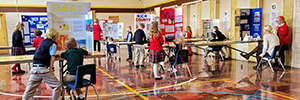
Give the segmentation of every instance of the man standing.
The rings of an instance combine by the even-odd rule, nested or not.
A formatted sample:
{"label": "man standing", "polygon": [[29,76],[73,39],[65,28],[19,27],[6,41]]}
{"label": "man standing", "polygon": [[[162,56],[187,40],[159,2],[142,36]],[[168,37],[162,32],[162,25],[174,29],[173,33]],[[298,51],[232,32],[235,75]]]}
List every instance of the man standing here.
{"label": "man standing", "polygon": [[[146,43],[146,38],[145,34],[143,30],[145,27],[146,26],[142,23],[139,23],[139,29],[137,29],[134,35],[135,44],[138,45],[144,45],[142,44]],[[134,61],[136,68],[142,67],[146,67],[144,65],[144,57],[145,53],[144,48],[135,48],[135,63]]]}

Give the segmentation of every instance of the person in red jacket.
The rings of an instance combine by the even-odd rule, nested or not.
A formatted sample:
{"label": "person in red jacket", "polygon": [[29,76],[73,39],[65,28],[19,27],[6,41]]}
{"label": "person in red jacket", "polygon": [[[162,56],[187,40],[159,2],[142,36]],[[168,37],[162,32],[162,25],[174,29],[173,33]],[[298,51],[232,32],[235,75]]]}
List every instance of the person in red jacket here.
{"label": "person in red jacket", "polygon": [[[185,33],[183,34],[184,38],[186,34],[187,35],[186,38],[188,39],[192,38],[192,31],[190,26],[187,26],[186,28],[187,32],[186,30]],[[189,52],[189,56],[193,55],[192,54],[192,50],[191,47],[188,47]]]}
{"label": "person in red jacket", "polygon": [[98,47],[98,51],[100,52],[101,47],[100,44],[99,40],[101,40],[100,34],[102,31],[100,26],[98,22],[98,19],[96,19],[95,21],[94,19],[93,30],[94,34],[93,32],[94,40],[94,51],[96,51],[96,44]]}
{"label": "person in red jacket", "polygon": [[42,31],[38,30],[37,30],[33,33],[37,36],[36,37],[33,41],[33,42],[32,46],[36,48],[34,49],[37,50],[40,44],[44,39],[41,37],[42,33]]}
{"label": "person in red jacket", "polygon": [[153,67],[153,71],[155,78],[155,80],[160,80],[163,78],[157,75],[157,68],[159,62],[161,66],[164,67],[165,53],[162,46],[164,42],[165,42],[163,36],[162,37],[162,33],[159,32],[158,27],[158,22],[155,21],[151,23],[148,34],[150,43],[150,44],[149,61]]}
{"label": "person in red jacket", "polygon": [[[289,28],[288,27],[285,23],[285,20],[283,16],[280,16],[276,18],[276,23],[279,25],[273,28],[276,30],[277,30],[277,36],[279,37],[280,43],[282,46],[281,51],[280,49],[279,56],[281,57],[281,61],[284,66],[285,61],[285,57],[284,52],[285,50],[289,50],[289,46],[288,46],[290,38],[289,32]],[[275,61],[275,66],[279,67],[276,65],[278,65],[277,60],[275,60],[276,62]],[[281,68],[280,66],[279,68]]]}

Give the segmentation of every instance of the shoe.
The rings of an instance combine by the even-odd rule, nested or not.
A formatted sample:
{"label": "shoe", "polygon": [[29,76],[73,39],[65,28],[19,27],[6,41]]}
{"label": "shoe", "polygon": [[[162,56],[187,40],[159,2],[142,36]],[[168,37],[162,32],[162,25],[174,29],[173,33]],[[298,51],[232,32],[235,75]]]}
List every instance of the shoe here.
{"label": "shoe", "polygon": [[247,56],[247,53],[241,53],[239,54],[243,57],[247,60],[248,60],[250,56]]}
{"label": "shoe", "polygon": [[173,69],[172,68],[168,68],[170,69],[166,70],[171,72]]}
{"label": "shoe", "polygon": [[192,56],[192,54],[187,55],[190,56]]}
{"label": "shoe", "polygon": [[155,80],[162,80],[164,78],[162,77],[155,77]]}
{"label": "shoe", "polygon": [[131,61],[133,59],[127,58],[126,61]]}
{"label": "shoe", "polygon": [[147,68],[143,65],[140,65],[141,68]]}
{"label": "shoe", "polygon": [[177,72],[176,68],[173,68],[172,72],[176,73]]}
{"label": "shoe", "polygon": [[81,99],[80,98],[79,96],[77,99],[77,100],[86,100],[86,98],[84,97]]}
{"label": "shoe", "polygon": [[137,65],[134,67],[138,68],[141,66]]}
{"label": "shoe", "polygon": [[12,73],[18,73],[18,70],[17,72],[16,68],[18,65],[19,64],[15,64],[12,68],[12,69],[14,72]]}
{"label": "shoe", "polygon": [[257,66],[253,66],[253,68],[255,71],[258,67]]}

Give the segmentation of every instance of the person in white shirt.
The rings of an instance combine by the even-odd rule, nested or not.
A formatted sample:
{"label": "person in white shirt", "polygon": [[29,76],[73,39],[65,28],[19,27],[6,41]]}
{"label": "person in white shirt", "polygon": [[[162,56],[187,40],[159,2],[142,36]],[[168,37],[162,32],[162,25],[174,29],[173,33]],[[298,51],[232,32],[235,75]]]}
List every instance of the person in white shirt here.
{"label": "person in white shirt", "polygon": [[[271,26],[269,25],[265,25],[263,31],[264,32],[263,45],[260,44],[249,53],[248,54],[246,53],[241,53],[240,55],[244,57],[244,58],[248,60],[252,54],[256,53],[256,59],[258,63],[262,57],[267,56],[271,56],[273,53],[275,46],[280,45],[279,43],[279,39],[276,34],[275,34],[271,31],[273,30]],[[255,69],[258,67],[258,66],[257,65],[252,68]]]}

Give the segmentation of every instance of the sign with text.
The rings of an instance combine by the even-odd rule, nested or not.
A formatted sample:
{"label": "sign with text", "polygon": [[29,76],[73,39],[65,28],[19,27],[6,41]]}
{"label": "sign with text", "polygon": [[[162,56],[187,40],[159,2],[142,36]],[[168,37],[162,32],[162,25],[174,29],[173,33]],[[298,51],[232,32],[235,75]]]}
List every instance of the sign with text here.
{"label": "sign with text", "polygon": [[68,15],[70,14],[74,15],[79,14],[85,14],[90,11],[91,5],[91,3],[77,2],[47,2],[47,12],[49,12],[55,14],[65,15],[68,14]]}

